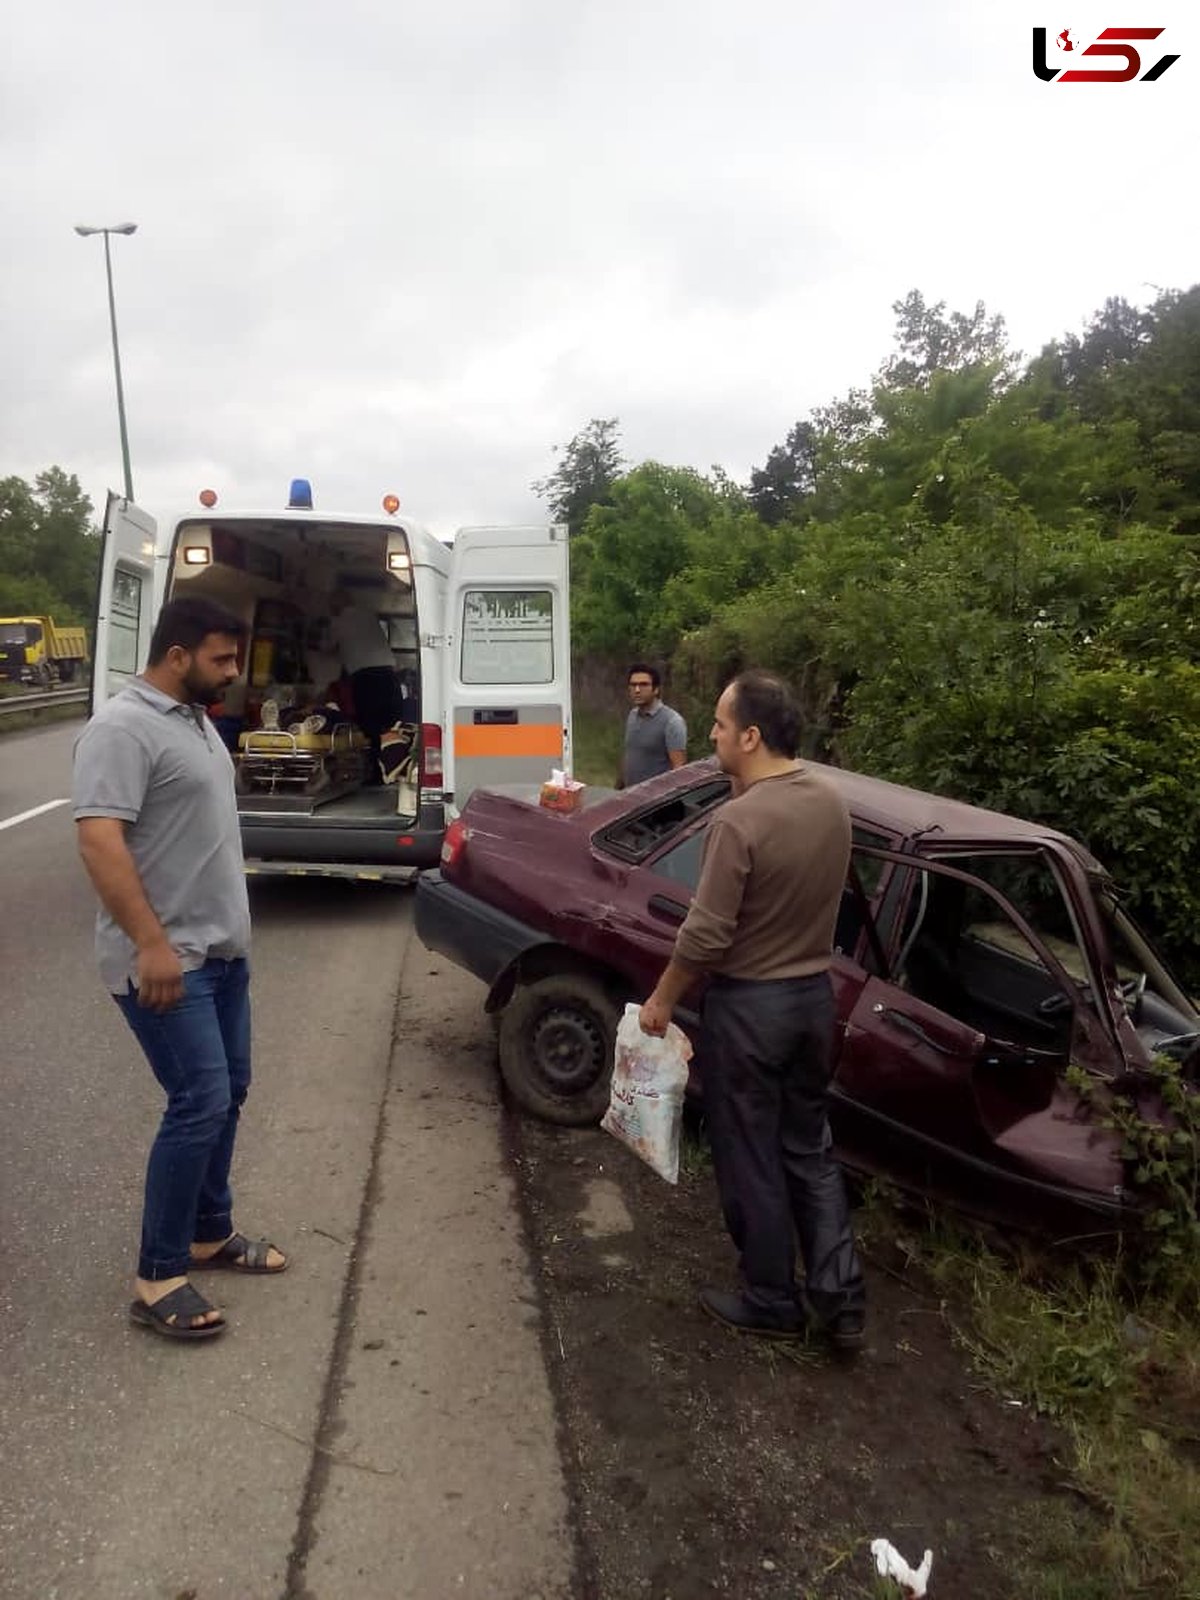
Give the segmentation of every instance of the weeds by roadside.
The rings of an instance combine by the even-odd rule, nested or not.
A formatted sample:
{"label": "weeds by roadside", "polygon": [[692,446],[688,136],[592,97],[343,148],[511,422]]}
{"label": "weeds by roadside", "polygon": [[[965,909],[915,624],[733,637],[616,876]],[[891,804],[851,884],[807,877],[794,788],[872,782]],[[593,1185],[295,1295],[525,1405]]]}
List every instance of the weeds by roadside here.
{"label": "weeds by roadside", "polygon": [[[1200,1304],[1200,1254],[1195,1217],[1195,1151],[1200,1134],[1200,1107],[1173,1064],[1159,1062],[1140,1096],[1105,1097],[1104,1117],[1123,1132],[1131,1180],[1146,1198],[1148,1227],[1135,1243],[1108,1257],[1064,1256],[1029,1240],[990,1240],[967,1224],[904,1207],[888,1184],[871,1180],[860,1191],[857,1220],[869,1260],[927,1292],[980,1379],[1001,1401],[1029,1408],[1052,1423],[1059,1439],[1029,1506],[1013,1531],[1024,1555],[1010,1595],[1030,1600],[1200,1600],[1200,1342],[1196,1339],[1195,1310]],[[680,1173],[698,1177],[712,1164],[701,1130],[685,1128]],[[886,1579],[862,1589],[864,1600],[888,1600],[900,1592]],[[1172,1118],[1166,1130],[1138,1108],[1165,1103]]]}
{"label": "weeds by roadside", "polygon": [[612,787],[615,783],[623,747],[624,721],[620,712],[606,717],[577,708],[574,714],[574,729],[573,769],[575,777],[588,784],[600,787]]}
{"label": "weeds by roadside", "polygon": [[[1200,1375],[1193,1324],[1174,1301],[1134,1294],[1122,1260],[1077,1261],[1066,1267],[1033,1250],[1003,1254],[963,1227],[932,1220],[919,1232],[872,1196],[871,1232],[882,1242],[886,1235],[908,1264],[934,1286],[944,1316],[980,1378],[1004,1401],[1028,1406],[1058,1424],[1062,1439],[1047,1486],[1065,1496],[1022,1521],[1020,1536],[1026,1555],[1018,1593],[1026,1600],[1192,1600],[1200,1596]],[[1180,1270],[1197,1273],[1195,1260]]]}
{"label": "weeds by roadside", "polygon": [[682,1177],[691,1181],[712,1172],[711,1151],[701,1123],[685,1109],[683,1125],[681,1129],[679,1152],[679,1170]]}
{"label": "weeds by roadside", "polygon": [[0,717],[0,735],[29,731],[31,728],[46,726],[50,724],[83,719],[86,713],[84,706],[77,704],[60,707],[48,707],[28,712],[19,712]]}
{"label": "weeds by roadside", "polygon": [[[85,714],[85,707],[77,702],[62,706],[47,705],[28,711],[9,712],[0,717],[0,735],[25,731],[33,727],[61,721],[81,719]],[[27,684],[2,682],[0,686],[0,700],[23,696],[37,691]],[[85,687],[81,684],[71,687]]]}

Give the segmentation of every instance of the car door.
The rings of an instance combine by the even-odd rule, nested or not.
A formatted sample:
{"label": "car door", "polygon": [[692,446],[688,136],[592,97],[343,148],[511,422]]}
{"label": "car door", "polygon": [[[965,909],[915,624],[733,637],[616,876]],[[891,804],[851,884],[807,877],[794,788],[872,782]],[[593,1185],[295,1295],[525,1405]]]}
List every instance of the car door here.
{"label": "car door", "polygon": [[447,596],[445,790],[459,810],[474,787],[543,782],[554,768],[571,771],[571,709],[569,635],[569,571],[566,527],[462,528],[454,539]]}
{"label": "car door", "polygon": [[883,934],[889,970],[885,975],[867,975],[846,1020],[836,1084],[851,1145],[869,1157],[864,1164],[936,1192],[949,1185],[967,1205],[985,1200],[1005,1211],[1018,1189],[1052,1191],[1066,1187],[1110,1197],[1120,1186],[1121,1168],[1113,1140],[1081,1116],[1078,1101],[1063,1079],[1068,1062],[1094,1058],[1102,1042],[1102,1025],[1073,978],[1015,908],[990,885],[959,869],[896,855]]}
{"label": "car door", "polygon": [[[704,835],[709,819],[730,795],[729,780],[718,771],[701,771],[691,785],[651,799],[625,813],[594,836],[591,845],[600,871],[617,879],[617,892],[604,891],[603,918],[614,934],[614,945],[623,951],[628,979],[648,993],[670,958],[678,928],[686,916],[699,877]],[[679,1010],[684,1021],[697,1021],[686,1005]]]}
{"label": "car door", "polygon": [[94,712],[109,698],[121,690],[145,664],[154,623],[161,601],[165,564],[157,557],[157,529],[155,521],[132,503],[110,492],[107,500],[102,539],[93,637],[95,641],[90,709]]}

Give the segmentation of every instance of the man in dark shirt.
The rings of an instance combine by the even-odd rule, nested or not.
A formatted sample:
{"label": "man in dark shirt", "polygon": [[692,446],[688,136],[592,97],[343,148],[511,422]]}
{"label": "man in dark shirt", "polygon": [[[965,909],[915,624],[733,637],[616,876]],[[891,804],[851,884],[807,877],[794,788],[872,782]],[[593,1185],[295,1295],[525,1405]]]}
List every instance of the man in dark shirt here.
{"label": "man in dark shirt", "polygon": [[[747,672],[732,681],[718,700],[711,737],[722,769],[733,779],[734,793],[707,829],[700,882],[670,962],[641,1012],[641,1026],[648,1034],[664,1034],[675,1006],[702,974],[708,976],[697,1052],[717,1180],[727,1226],[740,1254],[742,1292],[703,1290],[703,1309],[735,1329],[773,1337],[795,1337],[810,1319],[842,1348],[856,1348],[864,1336],[864,1292],[841,1171],[831,1155],[827,1108],[835,1022],[829,967],[836,918],[850,853],[850,821],[842,798],[823,777],[796,759],[800,715],[787,685],[770,673]],[[795,1285],[795,1238],[798,1231],[806,1278],[802,1295]]]}

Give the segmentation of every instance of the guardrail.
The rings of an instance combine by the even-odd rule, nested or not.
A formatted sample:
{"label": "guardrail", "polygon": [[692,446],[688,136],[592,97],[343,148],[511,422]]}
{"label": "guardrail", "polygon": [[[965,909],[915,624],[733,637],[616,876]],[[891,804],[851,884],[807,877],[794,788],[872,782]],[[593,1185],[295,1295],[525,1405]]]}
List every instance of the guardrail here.
{"label": "guardrail", "polygon": [[85,704],[90,697],[90,689],[85,686],[78,688],[62,689],[34,693],[0,697],[0,717],[21,712],[34,712],[58,705]]}

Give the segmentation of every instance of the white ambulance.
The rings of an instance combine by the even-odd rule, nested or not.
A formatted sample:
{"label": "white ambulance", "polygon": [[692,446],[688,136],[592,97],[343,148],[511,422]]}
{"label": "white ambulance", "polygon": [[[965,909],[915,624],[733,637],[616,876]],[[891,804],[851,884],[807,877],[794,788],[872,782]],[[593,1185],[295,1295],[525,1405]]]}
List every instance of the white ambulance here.
{"label": "white ambulance", "polygon": [[[485,784],[542,782],[554,767],[571,770],[571,735],[567,529],[558,525],[462,528],[449,546],[404,516],[390,494],[377,517],[316,511],[307,481],[295,479],[284,510],[222,510],[210,489],[200,495],[200,510],[157,522],[123,497],[109,494],[105,517],[95,633],[92,710],[126,684],[146,663],[153,623],[164,600],[188,594],[206,595],[242,619],[247,631],[240,677],[212,715],[234,758],[247,871],[398,879],[438,860],[444,828],[473,788]],[[349,698],[332,630],[336,594],[373,613],[391,650],[404,712],[395,730],[392,781],[380,783]]]}

